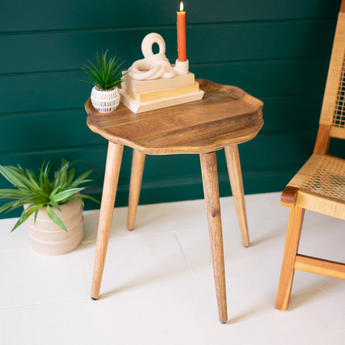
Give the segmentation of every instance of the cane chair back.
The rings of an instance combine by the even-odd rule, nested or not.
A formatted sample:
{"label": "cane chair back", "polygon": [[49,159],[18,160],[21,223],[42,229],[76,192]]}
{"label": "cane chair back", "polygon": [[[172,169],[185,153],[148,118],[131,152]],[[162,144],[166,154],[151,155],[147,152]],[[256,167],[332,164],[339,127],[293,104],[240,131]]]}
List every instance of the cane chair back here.
{"label": "cane chair back", "polygon": [[345,279],[345,264],[333,262],[322,259],[310,257],[298,254],[298,248],[305,210],[306,209],[345,220],[345,160],[328,155],[330,138],[336,138],[345,139],[345,4],[345,0],[342,0],[334,41],[325,91],[319,124],[319,128],[313,154],[284,189],[281,198],[281,204],[290,207],[290,213],[282,267],[276,303],[276,309],[286,310],[289,303],[294,273],[294,269]]}
{"label": "cane chair back", "polygon": [[314,153],[306,163],[289,183],[283,193],[281,199],[282,206],[298,206],[345,220],[344,200],[345,190],[344,178],[345,161],[339,158],[328,155],[329,144],[332,137],[336,138],[345,139],[345,0],[343,0],[338,18],[331,58],[319,123],[319,128],[314,149]]}
{"label": "cane chair back", "polygon": [[329,142],[329,137],[345,139],[345,4],[343,0],[338,17],[337,26],[335,34],[332,52],[326,85],[319,124],[320,124],[316,145],[314,151],[314,153],[324,154],[328,152]]}

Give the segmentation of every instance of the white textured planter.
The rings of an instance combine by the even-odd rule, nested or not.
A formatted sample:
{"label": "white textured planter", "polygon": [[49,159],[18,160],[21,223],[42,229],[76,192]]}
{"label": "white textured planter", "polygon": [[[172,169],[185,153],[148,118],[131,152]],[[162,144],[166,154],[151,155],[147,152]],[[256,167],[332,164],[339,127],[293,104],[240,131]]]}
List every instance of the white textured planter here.
{"label": "white textured planter", "polygon": [[29,217],[25,222],[29,241],[34,249],[38,252],[45,255],[59,255],[67,253],[75,249],[80,243],[84,235],[83,220],[83,208],[81,202],[78,200],[74,200],[66,204],[60,205],[61,212],[54,208],[53,209],[69,231],[67,233],[51,220],[46,212],[46,207],[42,207],[37,216],[36,223],[34,223],[34,214]]}
{"label": "white textured planter", "polygon": [[99,111],[99,112],[106,113],[110,112],[116,109],[119,104],[120,100],[120,94],[118,89],[116,86],[114,89],[107,91],[101,91],[99,90],[95,87],[93,87],[91,94],[91,102],[95,109]]}

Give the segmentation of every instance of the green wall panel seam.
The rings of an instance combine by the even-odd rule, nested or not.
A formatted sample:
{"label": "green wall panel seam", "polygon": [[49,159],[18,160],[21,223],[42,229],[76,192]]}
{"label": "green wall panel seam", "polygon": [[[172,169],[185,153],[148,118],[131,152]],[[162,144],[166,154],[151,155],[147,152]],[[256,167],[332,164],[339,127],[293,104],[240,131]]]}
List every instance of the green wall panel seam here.
{"label": "green wall panel seam", "polygon": [[72,113],[76,115],[80,113],[84,113],[86,119],[87,114],[86,113],[84,107],[80,107],[76,108],[72,108],[52,109],[33,111],[28,111],[16,112],[10,113],[12,112],[6,113],[0,113],[0,118],[12,117],[30,116],[32,117],[44,115],[50,116],[48,115],[54,115],[64,113]]}
{"label": "green wall panel seam", "polygon": [[[239,60],[218,62],[200,63],[190,63],[190,68],[191,72],[194,68],[213,67],[218,67],[236,65],[242,65],[259,63],[266,62],[296,61],[311,60],[311,59],[320,60],[329,60],[331,55],[325,55],[323,56],[314,56],[292,57],[283,58],[261,59]],[[0,78],[25,77],[30,77],[39,75],[50,76],[48,75],[65,74],[84,73],[81,69],[62,70],[38,71],[30,72],[8,73],[4,73],[0,74]],[[125,66],[124,69],[128,69],[129,66]]]}
{"label": "green wall panel seam", "polygon": [[60,153],[71,151],[78,149],[91,148],[93,149],[106,148],[108,144],[107,142],[103,144],[85,144],[73,146],[65,147],[58,147],[41,150],[27,150],[9,151],[5,151],[0,153],[0,160],[2,156],[3,156],[26,155],[33,155],[40,154],[62,152]]}
{"label": "green wall panel seam", "polygon": [[[4,32],[0,32],[0,36],[9,36],[32,35],[60,34],[79,33],[91,33],[100,32],[98,33],[109,32],[134,31],[147,30],[172,29],[176,28],[176,24],[172,23],[173,24],[161,25],[135,26],[127,27],[126,26],[120,27],[96,28],[67,29],[44,30],[12,31]],[[255,20],[243,21],[219,22],[212,22],[190,23],[187,22],[186,26],[192,28],[202,28],[209,27],[213,28],[217,27],[240,26],[247,26],[261,24],[271,24],[295,22],[312,21],[334,21],[337,17],[326,17],[322,18],[300,18],[282,19],[278,20],[274,19],[270,20]]]}

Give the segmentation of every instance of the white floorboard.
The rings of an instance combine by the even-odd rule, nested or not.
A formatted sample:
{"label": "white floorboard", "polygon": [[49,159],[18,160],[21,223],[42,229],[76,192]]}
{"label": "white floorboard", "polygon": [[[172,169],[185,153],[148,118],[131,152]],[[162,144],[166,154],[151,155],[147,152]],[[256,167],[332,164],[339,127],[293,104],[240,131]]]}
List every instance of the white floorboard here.
{"label": "white floorboard", "polygon": [[[139,206],[135,230],[126,230],[127,208],[115,209],[101,291],[101,297],[97,302],[90,299],[91,282],[99,211],[85,211],[85,236],[81,245],[73,252],[62,256],[48,257],[34,252],[27,241],[24,226],[10,233],[16,219],[0,220],[0,345],[67,345],[148,344],[201,345],[205,344],[266,345],[345,344],[345,281],[296,271],[289,310],[285,312],[275,310],[274,305],[283,251],[289,209],[279,205],[280,192],[246,196],[247,211],[251,244],[248,249],[242,246],[232,197],[221,198],[229,321],[223,326],[218,319],[204,202],[203,200]],[[307,211],[299,251],[304,254],[345,262],[345,241],[344,222]]]}

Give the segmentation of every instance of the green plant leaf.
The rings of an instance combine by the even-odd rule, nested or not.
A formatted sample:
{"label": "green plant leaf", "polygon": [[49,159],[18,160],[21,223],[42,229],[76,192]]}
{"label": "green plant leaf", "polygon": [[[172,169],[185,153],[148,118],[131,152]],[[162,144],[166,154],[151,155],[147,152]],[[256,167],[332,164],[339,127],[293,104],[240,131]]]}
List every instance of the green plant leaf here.
{"label": "green plant leaf", "polygon": [[95,86],[101,90],[109,90],[120,84],[121,84],[123,76],[121,69],[124,61],[120,63],[120,58],[116,59],[117,55],[110,57],[107,61],[107,54],[109,50],[104,53],[102,52],[101,58],[98,53],[95,54],[96,60],[96,65],[89,61],[90,66],[84,65],[86,67],[82,67],[82,69],[89,77],[89,81],[81,80],[81,81],[89,83]]}
{"label": "green plant leaf", "polygon": [[49,205],[47,205],[46,210],[48,215],[53,222],[59,226],[64,230],[67,232],[68,232],[65,226],[60,219],[51,208]]}
{"label": "green plant leaf", "polygon": [[32,187],[31,189],[38,190],[40,190],[39,182],[37,180],[34,174],[31,170],[27,169],[26,170],[26,174],[30,180]]}
{"label": "green plant leaf", "polygon": [[51,190],[50,189],[51,187],[49,179],[49,173],[51,168],[49,162],[48,162],[45,167],[44,169],[43,176],[44,185],[44,189],[47,194],[50,194]]}
{"label": "green plant leaf", "polygon": [[96,199],[88,195],[80,194],[79,193],[78,198],[80,197],[85,199],[89,199],[99,204],[101,204],[101,202],[100,202]]}
{"label": "green plant leaf", "polygon": [[84,183],[92,180],[87,180],[83,181],[85,178],[89,176],[92,171],[93,170],[90,170],[82,174],[76,179],[74,181],[71,185],[73,187],[75,187],[82,183]]}
{"label": "green plant leaf", "polygon": [[19,219],[14,226],[11,231],[11,233],[24,222],[21,221],[21,219]]}
{"label": "green plant leaf", "polygon": [[31,195],[31,191],[27,190],[6,189],[1,189],[3,190],[0,190],[0,198],[20,198],[26,196]]}
{"label": "green plant leaf", "polygon": [[40,205],[34,205],[30,207],[23,211],[20,218],[12,229],[11,232],[12,232],[19,226],[26,221],[28,217],[30,217],[31,213],[32,215],[38,207]]}
{"label": "green plant leaf", "polygon": [[56,202],[51,200],[49,203],[49,205],[50,205],[54,207],[59,211],[61,212],[61,210],[59,206]]}
{"label": "green plant leaf", "polygon": [[36,205],[38,206],[36,210],[35,209],[34,219],[34,223],[35,225],[36,221],[38,213],[40,210],[44,205],[45,204],[40,204]]}
{"label": "green plant leaf", "polygon": [[34,204],[38,202],[40,202],[40,200],[36,200],[35,197],[29,197],[27,198],[23,198],[15,202],[12,207],[10,211],[11,211],[18,208],[23,206],[27,204]]}
{"label": "green plant leaf", "polygon": [[62,160],[62,164],[60,169],[56,174],[57,177],[56,182],[56,187],[60,186],[61,188],[65,185],[67,178],[68,170],[69,166],[69,162],[65,161],[67,160]]}
{"label": "green plant leaf", "polygon": [[39,169],[39,182],[41,190],[44,190],[44,186],[43,175],[45,160],[44,160],[41,167]]}
{"label": "green plant leaf", "polygon": [[51,200],[56,202],[61,201],[67,198],[72,195],[77,193],[86,188],[72,188],[56,194]]}
{"label": "green plant leaf", "polygon": [[67,180],[66,183],[67,185],[71,185],[74,177],[75,175],[75,169],[73,168],[71,168],[67,176]]}
{"label": "green plant leaf", "polygon": [[13,169],[16,170],[16,171],[24,176],[25,176],[25,173],[22,167],[18,164],[16,168],[16,166],[9,166]]}
{"label": "green plant leaf", "polygon": [[25,205],[29,205],[22,214],[22,218],[17,222],[16,227],[22,223],[23,218],[32,207],[38,207],[34,217],[37,217],[37,213],[41,207],[46,206],[54,207],[60,211],[60,205],[76,199],[79,199],[83,204],[83,198],[88,198],[93,201],[98,202],[97,200],[87,196],[81,195],[78,193],[88,187],[78,187],[79,185],[92,181],[86,177],[91,173],[91,170],[81,174],[78,178],[73,181],[75,174],[75,169],[70,166],[76,162],[71,163],[63,159],[60,168],[54,172],[54,180],[49,181],[49,174],[51,167],[50,162],[44,161],[36,174],[32,170],[28,169],[23,170],[20,166],[16,167],[10,166],[0,166],[1,172],[17,189],[0,189],[0,199],[13,199],[0,207],[0,212],[9,212]]}
{"label": "green plant leaf", "polygon": [[57,193],[62,190],[61,189],[59,186],[57,187],[50,193],[49,200],[52,200],[56,193]]}
{"label": "green plant leaf", "polygon": [[79,199],[81,203],[83,208],[85,207],[85,204],[83,199],[81,198],[77,198]]}
{"label": "green plant leaf", "polygon": [[0,165],[0,173],[12,184],[18,188],[23,189],[28,189],[28,187],[19,179],[17,178],[18,174],[14,173],[7,169],[9,168]]}
{"label": "green plant leaf", "polygon": [[12,201],[10,202],[9,202],[5,204],[1,207],[0,208],[0,213],[6,210],[11,207],[15,202],[16,204],[16,201]]}

